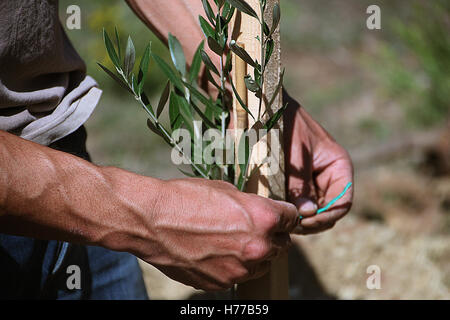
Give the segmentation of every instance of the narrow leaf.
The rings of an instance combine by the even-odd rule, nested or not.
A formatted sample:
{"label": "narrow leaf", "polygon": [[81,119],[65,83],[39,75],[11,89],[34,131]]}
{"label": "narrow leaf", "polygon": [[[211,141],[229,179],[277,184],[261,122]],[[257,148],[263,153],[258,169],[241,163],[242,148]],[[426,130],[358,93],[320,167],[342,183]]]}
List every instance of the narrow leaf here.
{"label": "narrow leaf", "polygon": [[177,168],[180,172],[186,176],[193,178],[196,178],[197,176],[197,175],[190,173],[187,172],[179,168]]}
{"label": "narrow leaf", "polygon": [[158,104],[156,116],[157,116],[158,119],[161,113],[162,113],[163,109],[167,102],[170,94],[170,81],[168,81],[164,90],[161,96]]}
{"label": "narrow leaf", "polygon": [[170,94],[169,109],[169,116],[171,129],[174,131],[179,128],[180,128],[183,123],[183,120],[180,114],[179,110],[178,105],[176,102],[175,93]]}
{"label": "narrow leaf", "polygon": [[249,4],[243,0],[227,0],[227,2],[238,10],[240,11],[256,18],[259,19],[257,14]]}
{"label": "narrow leaf", "polygon": [[221,56],[223,55],[223,48],[214,38],[210,37],[208,37],[208,45],[210,49],[218,55]]}
{"label": "narrow leaf", "polygon": [[280,22],[281,18],[280,6],[277,2],[274,6],[273,11],[273,20],[271,30],[269,36],[270,37],[274,33]]}
{"label": "narrow leaf", "polygon": [[141,91],[142,92],[145,81],[145,77],[148,71],[149,63],[150,59],[151,47],[149,43],[146,48],[143,56],[141,60],[139,68],[138,81],[138,94],[140,95]]}
{"label": "narrow leaf", "polygon": [[217,129],[217,126],[213,123],[211,121],[206,115],[196,104],[191,101],[191,105],[195,111],[205,123],[209,128],[213,128]]}
{"label": "narrow leaf", "polygon": [[163,72],[169,79],[180,91],[184,91],[184,87],[183,86],[182,81],[180,78],[164,60],[157,55],[152,53],[151,55]]}
{"label": "narrow leaf", "polygon": [[126,50],[124,60],[124,72],[127,78],[131,75],[130,74],[133,70],[135,62],[135,48],[132,40],[130,36],[128,38]]}
{"label": "narrow leaf", "polygon": [[285,69],[283,69],[282,73],[281,73],[279,82],[269,103],[266,107],[267,110],[269,110],[273,104],[276,98],[280,93],[283,83],[284,76],[285,72]]}
{"label": "narrow leaf", "polygon": [[169,37],[168,40],[171,57],[174,65],[177,70],[184,76],[186,75],[186,59],[181,45],[177,38],[173,36],[173,35],[169,33]]}
{"label": "narrow leaf", "polygon": [[207,53],[203,50],[201,52],[201,56],[203,61],[206,66],[207,67],[213,72],[220,76],[219,72],[215,66],[212,62]]}
{"label": "narrow leaf", "polygon": [[255,118],[251,112],[245,104],[239,95],[233,83],[234,82],[231,82],[232,88],[235,95],[238,101],[244,110],[254,119],[256,119]]}
{"label": "narrow leaf", "polygon": [[202,3],[207,17],[210,22],[215,26],[215,15],[210,5],[208,0],[202,0]]}
{"label": "narrow leaf", "polygon": [[237,55],[244,61],[248,64],[256,68],[257,66],[257,64],[255,62],[246,51],[242,47],[238,46],[234,40],[233,39],[230,43],[230,47],[233,52]]}
{"label": "narrow leaf", "polygon": [[273,53],[274,47],[274,40],[272,39],[270,39],[267,43],[265,57],[265,62],[266,66],[268,64]]}
{"label": "narrow leaf", "polygon": [[108,35],[108,34],[105,29],[103,29],[103,33],[104,43],[107,50],[108,55],[115,66],[120,69],[121,68],[120,63],[120,61],[118,57],[115,49],[113,44]]}
{"label": "narrow leaf", "polygon": [[215,35],[215,32],[213,28],[202,16],[199,16],[199,18],[200,26],[204,34],[205,38],[212,37],[216,36]]}
{"label": "narrow leaf", "polygon": [[187,127],[187,128],[191,134],[191,137],[194,137],[194,131],[193,122],[194,118],[188,103],[185,98],[175,94],[174,97],[179,109],[179,111],[184,120],[184,122]]}
{"label": "narrow leaf", "polygon": [[270,32],[270,29],[266,22],[264,22],[263,27],[264,25],[263,30],[265,35],[268,36],[269,36]]}
{"label": "narrow leaf", "polygon": [[260,89],[260,88],[256,82],[252,79],[250,75],[246,75],[248,76],[245,76],[244,81],[246,86],[249,91],[254,92],[254,93],[259,91]]}
{"label": "narrow leaf", "polygon": [[206,69],[206,75],[209,82],[212,83],[215,87],[221,91],[222,89],[217,83],[208,69]]}
{"label": "narrow leaf", "polygon": [[132,94],[134,95],[133,91],[130,89],[128,85],[111,71],[100,63],[98,62],[96,63],[114,80],[122,87]]}
{"label": "narrow leaf", "polygon": [[120,61],[122,60],[121,51],[120,40],[118,31],[116,26],[115,28],[115,31],[116,43],[118,51],[118,60]]}
{"label": "narrow leaf", "polygon": [[141,99],[144,104],[150,113],[154,116],[154,112],[153,107],[150,102],[148,97],[145,92],[142,92],[141,95]]}
{"label": "narrow leaf", "polygon": [[227,55],[226,62],[224,70],[224,73],[227,74],[231,72],[232,70],[232,55],[230,50]]}
{"label": "narrow leaf", "polygon": [[221,9],[225,2],[225,0],[217,0],[217,4],[219,9]]}
{"label": "narrow leaf", "polygon": [[223,111],[221,109],[216,106],[206,97],[202,94],[193,86],[185,82],[184,83],[185,85],[188,89],[192,95],[194,97],[207,107],[212,109],[213,110],[215,114],[219,114]]}
{"label": "narrow leaf", "polygon": [[281,117],[286,109],[288,105],[289,104],[286,104],[281,108],[274,114],[272,116],[265,124],[263,128],[268,130],[269,131],[272,129]]}
{"label": "narrow leaf", "polygon": [[202,61],[201,55],[201,51],[204,47],[204,43],[203,40],[197,49],[192,62],[189,72],[189,77],[190,83],[194,83],[198,79]]}

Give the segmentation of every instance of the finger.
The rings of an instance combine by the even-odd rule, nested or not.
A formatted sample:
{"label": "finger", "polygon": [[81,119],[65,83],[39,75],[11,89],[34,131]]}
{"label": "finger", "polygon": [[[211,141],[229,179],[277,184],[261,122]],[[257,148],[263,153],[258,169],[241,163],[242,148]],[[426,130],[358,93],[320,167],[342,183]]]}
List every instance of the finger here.
{"label": "finger", "polygon": [[298,235],[307,235],[320,233],[328,230],[334,227],[335,225],[335,223],[328,223],[330,224],[321,225],[320,227],[314,228],[307,228],[303,227],[300,225],[296,228],[294,229],[294,233]]}
{"label": "finger", "polygon": [[261,277],[266,274],[270,270],[271,266],[271,262],[269,261],[263,261],[263,262],[256,264],[253,265],[249,267],[249,275],[246,277],[237,281],[237,283],[240,283],[245,282],[252,279],[256,279]]}
{"label": "finger", "polygon": [[[353,167],[349,155],[342,147],[337,150],[339,154],[334,161],[323,168],[317,173],[316,182],[320,197],[320,208],[325,206],[339,195],[340,195],[350,181],[353,183]],[[317,228],[339,220],[347,214],[352,205],[354,185],[352,185],[343,196],[326,211],[322,213],[306,218],[301,221],[301,226],[309,228]]]}
{"label": "finger", "polygon": [[299,212],[301,218],[309,217],[314,215],[317,212],[318,208],[317,204],[310,199],[301,197],[302,198],[298,198],[293,202],[296,206]]}
{"label": "finger", "polygon": [[[325,225],[336,222],[347,214],[350,209],[352,205],[353,191],[353,187],[350,187],[347,193],[334,204],[333,204],[331,208],[324,212],[304,219],[300,222],[301,226],[307,228],[318,228]],[[338,182],[331,185],[326,191],[324,199],[325,199],[324,203],[327,203],[331,201],[335,198],[342,192],[344,183]]]}
{"label": "finger", "polygon": [[283,233],[275,233],[272,239],[272,243],[274,248],[276,251],[276,257],[279,256],[282,252],[286,251],[291,247],[292,243],[289,233]]}
{"label": "finger", "polygon": [[278,217],[277,222],[274,227],[272,231],[275,232],[283,232],[290,233],[300,221],[300,217],[297,208],[292,204],[284,201],[280,201],[274,200],[274,202],[278,208]]}
{"label": "finger", "polygon": [[310,216],[314,215],[317,209],[316,200],[316,189],[313,177],[312,154],[310,150],[303,144],[295,144],[290,146],[287,156],[290,159],[287,165],[287,172],[289,172],[287,184],[288,186],[288,200],[295,204],[301,216]]}

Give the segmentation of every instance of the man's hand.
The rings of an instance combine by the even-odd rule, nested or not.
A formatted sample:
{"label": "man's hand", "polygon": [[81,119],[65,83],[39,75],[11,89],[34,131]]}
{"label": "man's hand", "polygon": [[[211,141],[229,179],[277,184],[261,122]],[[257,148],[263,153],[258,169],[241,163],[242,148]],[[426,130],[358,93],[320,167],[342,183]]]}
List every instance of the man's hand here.
{"label": "man's hand", "polygon": [[182,179],[168,181],[161,191],[160,198],[149,226],[158,251],[151,250],[147,257],[144,250],[139,254],[141,258],[155,266],[171,278],[199,289],[212,290],[221,290],[229,288],[235,283],[243,282],[260,276],[267,272],[273,259],[290,245],[289,234],[299,222],[298,213],[294,205],[284,202],[267,199],[256,195],[243,193],[229,183],[199,179]]}
{"label": "man's hand", "polygon": [[342,192],[348,182],[353,182],[353,168],[351,160],[348,154],[303,108],[284,91],[283,99],[285,103],[290,103],[284,117],[285,125],[285,144],[288,199],[296,205],[303,217],[295,232],[301,234],[314,234],[332,228],[338,220],[344,216],[350,209],[352,204],[353,188],[329,210],[320,214],[316,214],[318,207],[322,207]]}
{"label": "man's hand", "polygon": [[99,167],[77,157],[30,142],[0,130],[0,233],[102,246],[113,250],[130,252],[155,266],[174,279],[197,288],[212,290],[226,289],[237,283],[259,276],[268,270],[270,260],[274,258],[291,244],[289,234],[299,222],[297,209],[291,204],[240,192],[232,185],[224,182],[199,179],[185,179],[165,181],[139,175],[114,167]]}

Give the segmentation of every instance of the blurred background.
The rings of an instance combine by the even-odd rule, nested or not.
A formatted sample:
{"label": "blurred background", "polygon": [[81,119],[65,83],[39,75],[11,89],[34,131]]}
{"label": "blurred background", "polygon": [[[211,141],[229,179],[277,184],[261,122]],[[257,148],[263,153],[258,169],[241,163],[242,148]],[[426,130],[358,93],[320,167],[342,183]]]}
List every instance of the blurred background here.
{"label": "blurred background", "polygon": [[[354,207],[349,215],[328,232],[308,237],[295,237],[290,260],[291,298],[296,299],[450,299],[450,36],[450,2],[446,0],[381,0],[377,1],[355,0],[282,0],[282,59],[287,71],[285,87],[350,153],[354,161],[356,178]],[[145,114],[130,95],[111,80],[96,65],[97,61],[109,65],[102,39],[103,26],[112,34],[114,26],[118,27],[123,41],[130,33],[140,56],[149,40],[153,42],[153,50],[167,58],[167,50],[131,11],[123,0],[77,1],[81,9],[82,21],[81,30],[65,30],[88,67],[88,73],[96,79],[104,92],[101,102],[86,126],[89,134],[88,148],[96,164],[117,166],[142,174],[166,179],[183,176],[169,161],[170,151],[161,140],[147,129]],[[151,297],[157,299],[177,299],[207,297],[200,292],[169,280],[152,267],[142,263],[146,282]],[[156,66],[152,63],[146,89],[156,100],[167,81]],[[370,30],[366,27],[367,7],[376,3],[381,9],[381,30]],[[381,268],[381,289],[369,290],[366,285],[368,277],[367,268],[373,264]],[[60,17],[64,25],[68,16],[66,10],[73,0],[60,0]]]}

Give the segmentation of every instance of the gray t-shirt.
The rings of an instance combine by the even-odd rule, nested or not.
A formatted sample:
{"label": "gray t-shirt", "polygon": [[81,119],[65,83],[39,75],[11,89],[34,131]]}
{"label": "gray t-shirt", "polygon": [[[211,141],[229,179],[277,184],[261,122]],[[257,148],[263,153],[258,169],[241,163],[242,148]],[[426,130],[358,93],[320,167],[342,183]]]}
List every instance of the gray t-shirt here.
{"label": "gray t-shirt", "polygon": [[28,140],[47,145],[64,137],[78,129],[89,117],[99,101],[101,94],[94,79],[86,75],[86,66],[69,41],[59,21],[57,0],[0,0],[0,130],[8,131]]}

